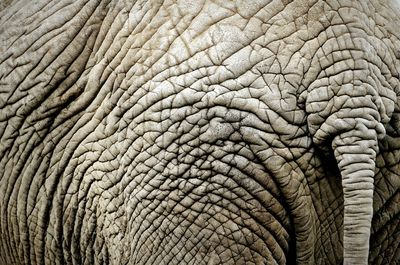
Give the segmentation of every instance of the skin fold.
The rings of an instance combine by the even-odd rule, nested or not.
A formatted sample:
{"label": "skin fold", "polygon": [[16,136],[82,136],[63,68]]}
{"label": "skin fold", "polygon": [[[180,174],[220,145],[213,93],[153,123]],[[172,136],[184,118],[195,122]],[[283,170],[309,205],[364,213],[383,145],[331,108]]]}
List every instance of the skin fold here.
{"label": "skin fold", "polygon": [[6,1],[0,5],[0,264],[400,264],[400,1],[320,1],[314,0],[274,1],[102,1],[98,0],[34,1]]}

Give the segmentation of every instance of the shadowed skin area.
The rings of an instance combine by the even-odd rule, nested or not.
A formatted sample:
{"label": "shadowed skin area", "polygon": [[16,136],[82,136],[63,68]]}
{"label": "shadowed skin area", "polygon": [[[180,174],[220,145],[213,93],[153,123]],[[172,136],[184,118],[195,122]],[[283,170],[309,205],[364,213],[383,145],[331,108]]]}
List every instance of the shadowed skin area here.
{"label": "shadowed skin area", "polygon": [[[234,1],[43,1],[15,1],[0,8],[0,264],[343,264],[380,264],[398,264],[400,260],[400,7],[396,1]],[[365,248],[358,257],[354,251],[359,243]]]}

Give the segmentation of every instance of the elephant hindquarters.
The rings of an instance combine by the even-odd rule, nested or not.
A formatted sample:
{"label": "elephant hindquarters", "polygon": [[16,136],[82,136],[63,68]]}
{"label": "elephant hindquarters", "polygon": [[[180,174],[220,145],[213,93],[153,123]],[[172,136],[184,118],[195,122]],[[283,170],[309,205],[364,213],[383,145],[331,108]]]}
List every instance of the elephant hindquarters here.
{"label": "elephant hindquarters", "polygon": [[[131,182],[124,190],[126,207],[129,220],[125,239],[130,250],[126,256],[131,264],[145,263],[154,264],[158,263],[167,264],[189,263],[202,264],[259,264],[270,263],[285,264],[294,256],[293,226],[291,222],[290,211],[273,176],[265,167],[257,155],[256,141],[250,142],[245,139],[261,133],[247,123],[257,118],[252,114],[220,106],[200,109],[182,116],[174,110],[169,113],[170,118],[157,124],[145,120],[141,125],[146,129],[144,134],[136,138],[131,145],[132,149],[137,155],[122,158],[127,168],[122,179]],[[148,131],[156,131],[152,138]],[[160,116],[171,110],[162,110]]]}

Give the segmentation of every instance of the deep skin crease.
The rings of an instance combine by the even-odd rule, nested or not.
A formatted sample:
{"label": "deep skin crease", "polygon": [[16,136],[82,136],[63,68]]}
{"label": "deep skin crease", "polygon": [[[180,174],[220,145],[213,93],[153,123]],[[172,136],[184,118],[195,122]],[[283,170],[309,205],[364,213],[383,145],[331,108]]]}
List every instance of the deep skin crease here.
{"label": "deep skin crease", "polygon": [[119,1],[81,0],[75,1],[21,0],[0,3],[0,264],[369,264],[400,264],[400,252],[400,4],[396,1],[304,1]]}

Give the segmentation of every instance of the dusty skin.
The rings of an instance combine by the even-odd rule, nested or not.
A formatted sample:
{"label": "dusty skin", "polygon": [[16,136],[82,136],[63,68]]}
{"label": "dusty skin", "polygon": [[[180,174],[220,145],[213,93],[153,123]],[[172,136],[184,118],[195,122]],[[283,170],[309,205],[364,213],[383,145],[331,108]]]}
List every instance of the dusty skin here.
{"label": "dusty skin", "polygon": [[0,265],[99,264],[347,264],[400,264],[400,0],[345,1],[296,0],[292,1],[207,1],[19,0],[0,3]]}

